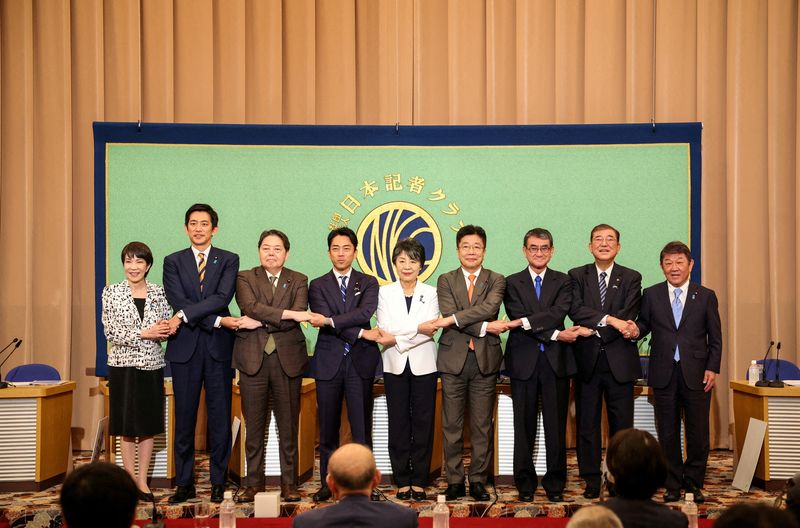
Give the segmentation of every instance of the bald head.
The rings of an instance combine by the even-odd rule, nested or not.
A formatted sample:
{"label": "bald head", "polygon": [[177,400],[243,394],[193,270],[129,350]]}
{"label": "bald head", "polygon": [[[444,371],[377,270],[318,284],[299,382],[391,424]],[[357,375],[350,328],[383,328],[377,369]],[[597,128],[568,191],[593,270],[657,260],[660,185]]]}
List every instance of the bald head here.
{"label": "bald head", "polygon": [[332,489],[336,488],[343,494],[354,492],[370,492],[373,486],[380,477],[376,467],[374,456],[368,448],[361,444],[351,443],[338,448],[331,456],[328,463],[328,473],[329,485]]}

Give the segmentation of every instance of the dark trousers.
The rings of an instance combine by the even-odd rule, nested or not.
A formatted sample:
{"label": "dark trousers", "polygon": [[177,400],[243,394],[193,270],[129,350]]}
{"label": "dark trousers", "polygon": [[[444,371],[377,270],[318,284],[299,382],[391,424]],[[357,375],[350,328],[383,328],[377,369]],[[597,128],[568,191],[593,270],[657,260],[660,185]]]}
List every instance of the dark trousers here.
{"label": "dark trousers", "polygon": [[371,448],[372,444],[372,410],[373,406],[372,395],[373,378],[361,378],[352,363],[350,355],[346,355],[342,360],[336,375],[331,380],[316,380],[317,401],[320,432],[320,478],[322,485],[326,486],[327,467],[330,456],[339,446],[339,431],[341,423],[342,403],[344,397],[347,403],[347,411],[353,442],[364,444]]}
{"label": "dark trousers", "polygon": [[231,445],[231,399],[233,370],[230,365],[230,361],[220,362],[211,357],[207,350],[204,340],[201,339],[191,358],[185,363],[171,362],[175,407],[175,429],[174,452],[177,486],[190,486],[194,484],[193,473],[196,419],[201,389],[205,386],[208,418],[207,436],[209,444],[210,466],[210,479],[212,484],[225,484]]}
{"label": "dark trousers", "polygon": [[[709,417],[711,392],[689,389],[685,382],[679,362],[673,365],[671,380],[665,388],[654,389],[654,396],[656,423],[658,438],[668,463],[668,474],[665,486],[669,491],[681,488],[684,479],[690,479],[698,488],[703,486],[709,450]],[[681,450],[681,411],[684,415],[686,436],[686,459],[684,462]]]}
{"label": "dark trousers", "polygon": [[511,387],[514,415],[514,478],[517,489],[521,492],[534,492],[538,484],[538,476],[532,459],[537,431],[539,403],[540,399],[543,420],[546,452],[547,470],[542,480],[543,488],[549,493],[562,492],[565,486],[567,474],[566,455],[566,428],[569,399],[569,377],[558,378],[543,352],[531,351],[539,355],[533,374],[527,380],[511,379]]}
{"label": "dark trousers", "polygon": [[445,461],[448,484],[461,484],[464,480],[463,451],[463,428],[465,404],[469,403],[470,435],[472,450],[469,477],[470,483],[486,483],[492,468],[494,417],[496,397],[496,373],[485,375],[480,372],[474,352],[470,351],[460,375],[442,373],[443,399],[442,423]]}
{"label": "dark trousers", "polygon": [[601,432],[602,404],[605,399],[610,436],[623,429],[633,427],[633,394],[634,382],[620,383],[615,380],[609,368],[605,353],[601,353],[592,376],[588,382],[578,379],[576,386],[577,453],[580,476],[584,479],[587,487],[599,488],[601,483],[601,471],[602,445]]}
{"label": "dark trousers", "polygon": [[384,372],[384,380],[387,403],[389,430],[388,448],[395,484],[399,487],[412,485],[422,487],[427,486],[431,461],[436,393],[436,373],[417,376],[412,373],[408,362],[403,372],[399,375]]}
{"label": "dark trousers", "polygon": [[276,351],[269,355],[265,355],[260,369],[254,376],[241,372],[239,381],[242,405],[246,428],[246,437],[245,446],[247,462],[246,486],[263,487],[265,482],[265,461],[264,457],[266,437],[270,420],[270,411],[274,411],[278,432],[281,473],[281,484],[287,486],[296,486],[296,477],[298,450],[297,446],[300,399],[302,376],[290,377],[285,374],[282,368]]}

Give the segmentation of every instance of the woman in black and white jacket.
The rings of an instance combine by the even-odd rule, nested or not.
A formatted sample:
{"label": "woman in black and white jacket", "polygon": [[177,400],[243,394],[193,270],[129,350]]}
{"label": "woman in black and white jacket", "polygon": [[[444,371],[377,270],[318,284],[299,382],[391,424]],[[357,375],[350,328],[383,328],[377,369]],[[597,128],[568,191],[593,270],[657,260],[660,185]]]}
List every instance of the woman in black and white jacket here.
{"label": "woman in black and white jacket", "polygon": [[[121,437],[121,448],[124,467],[137,482],[140,500],[153,501],[153,496],[146,481],[153,449],[153,436],[164,432],[164,353],[160,343],[169,336],[168,320],[172,313],[162,287],[145,280],[153,262],[153,256],[148,246],[140,242],[131,242],[122,249],[121,257],[126,279],[119,283],[105,286],[102,296],[102,320],[105,336],[111,345],[108,353],[110,410],[109,434]],[[136,472],[136,437],[139,441],[139,472]]]}

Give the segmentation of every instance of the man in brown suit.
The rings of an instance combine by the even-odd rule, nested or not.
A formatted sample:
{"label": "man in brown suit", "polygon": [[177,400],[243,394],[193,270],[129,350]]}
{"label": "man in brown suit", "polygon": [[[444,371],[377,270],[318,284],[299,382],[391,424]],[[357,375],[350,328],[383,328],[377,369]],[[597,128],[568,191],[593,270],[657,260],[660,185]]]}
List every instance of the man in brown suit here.
{"label": "man in brown suit", "polygon": [[483,501],[490,500],[485,485],[492,469],[492,448],[496,377],[503,359],[499,335],[508,329],[506,322],[496,321],[505,290],[505,280],[502,275],[482,267],[486,244],[486,233],[480,226],[466,225],[457,232],[457,249],[461,267],[438,277],[437,291],[442,317],[434,324],[444,329],[439,341],[437,366],[441,374],[443,393],[443,407],[442,422],[448,486],[445,494],[448,500],[455,500],[466,494],[463,461],[463,421],[465,403],[469,401],[470,435],[472,454],[469,473],[470,495],[476,500]]}
{"label": "man in brown suit", "polygon": [[281,493],[283,500],[291,502],[301,500],[297,490],[298,421],[302,375],[308,360],[306,342],[299,323],[310,319],[311,313],[307,312],[308,280],[305,275],[283,267],[289,252],[290,244],[287,236],[279,230],[267,230],[262,233],[259,242],[260,266],[238,273],[236,297],[242,316],[233,351],[232,366],[239,370],[242,406],[247,430],[245,446],[247,461],[246,487],[237,497],[237,502],[252,502],[256,493],[265,490],[265,471],[264,467],[265,433],[268,428],[271,408],[275,413],[279,434],[281,477]]}

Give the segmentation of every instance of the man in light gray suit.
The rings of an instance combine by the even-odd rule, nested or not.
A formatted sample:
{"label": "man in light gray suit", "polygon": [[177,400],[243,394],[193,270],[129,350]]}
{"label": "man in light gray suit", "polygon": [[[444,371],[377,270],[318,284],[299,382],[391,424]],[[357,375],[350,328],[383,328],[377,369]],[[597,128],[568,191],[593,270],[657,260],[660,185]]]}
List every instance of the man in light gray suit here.
{"label": "man in light gray suit", "polygon": [[503,359],[499,335],[508,329],[507,322],[497,321],[498,312],[503,300],[506,282],[502,275],[482,267],[486,246],[486,232],[479,226],[467,225],[458,230],[456,238],[460,267],[439,277],[437,291],[442,316],[434,325],[444,329],[439,341],[437,366],[441,374],[443,393],[443,407],[442,422],[448,486],[445,493],[447,500],[454,500],[466,495],[463,460],[463,420],[466,401],[470,402],[470,434],[472,453],[469,475],[470,495],[477,501],[489,501],[489,495],[484,486],[491,470],[496,377]]}

